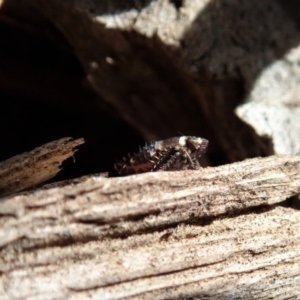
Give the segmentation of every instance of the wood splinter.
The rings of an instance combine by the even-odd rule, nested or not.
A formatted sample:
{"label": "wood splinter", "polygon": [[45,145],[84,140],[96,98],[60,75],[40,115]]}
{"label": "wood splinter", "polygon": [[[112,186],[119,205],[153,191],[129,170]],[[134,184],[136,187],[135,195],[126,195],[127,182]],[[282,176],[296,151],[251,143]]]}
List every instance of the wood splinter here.
{"label": "wood splinter", "polygon": [[30,151],[13,157],[0,163],[0,196],[4,196],[24,190],[46,181],[54,177],[61,169],[61,163],[68,158],[74,155],[77,150],[76,147],[84,143],[84,138],[73,140],[69,136],[61,139],[45,144]]}

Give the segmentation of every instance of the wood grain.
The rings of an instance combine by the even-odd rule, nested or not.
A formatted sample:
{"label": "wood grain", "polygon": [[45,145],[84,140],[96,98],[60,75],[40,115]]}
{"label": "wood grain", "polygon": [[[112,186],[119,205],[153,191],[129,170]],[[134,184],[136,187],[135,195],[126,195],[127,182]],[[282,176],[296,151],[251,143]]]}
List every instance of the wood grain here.
{"label": "wood grain", "polygon": [[270,299],[297,296],[300,292],[300,235],[299,230],[300,212],[289,208],[271,206],[300,192],[300,157],[287,155],[253,159],[216,168],[207,168],[195,171],[149,173],[119,178],[108,178],[93,176],[82,182],[31,192],[9,197],[0,203],[1,219],[0,243],[2,248],[0,257],[1,281],[0,298],[55,299],[65,298],[122,299],[179,299],[191,297],[200,297],[228,299],[255,298]]}
{"label": "wood grain", "polygon": [[72,140],[72,138],[64,138],[43,145],[36,148],[31,151],[13,157],[0,163],[0,196],[5,196],[9,194],[15,193],[34,186],[52,178],[62,169],[60,167],[62,162],[73,155],[77,150],[75,148],[84,143],[83,139]]}

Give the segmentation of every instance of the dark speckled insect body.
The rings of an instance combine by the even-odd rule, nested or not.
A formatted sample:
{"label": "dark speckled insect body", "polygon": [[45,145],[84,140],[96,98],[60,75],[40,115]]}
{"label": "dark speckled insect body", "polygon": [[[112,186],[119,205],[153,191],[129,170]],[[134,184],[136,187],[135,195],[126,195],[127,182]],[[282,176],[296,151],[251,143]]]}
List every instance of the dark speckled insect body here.
{"label": "dark speckled insect body", "polygon": [[200,167],[199,158],[205,153],[208,146],[208,140],[202,138],[191,136],[184,136],[180,137],[175,137],[160,141],[154,142],[148,145],[147,144],[142,148],[140,148],[139,152],[132,155],[128,155],[128,158],[124,158],[122,162],[115,163],[115,168],[120,175],[126,175],[157,171],[168,171],[192,169],[197,169]]}

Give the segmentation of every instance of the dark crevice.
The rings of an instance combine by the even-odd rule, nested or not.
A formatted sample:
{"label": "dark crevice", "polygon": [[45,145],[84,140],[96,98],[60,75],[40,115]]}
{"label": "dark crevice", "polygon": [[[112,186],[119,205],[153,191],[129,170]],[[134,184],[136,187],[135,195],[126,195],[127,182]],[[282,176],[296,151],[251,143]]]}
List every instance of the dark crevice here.
{"label": "dark crevice", "polygon": [[183,5],[183,0],[170,0],[171,4],[172,2],[174,6],[175,6],[177,10],[180,9]]}

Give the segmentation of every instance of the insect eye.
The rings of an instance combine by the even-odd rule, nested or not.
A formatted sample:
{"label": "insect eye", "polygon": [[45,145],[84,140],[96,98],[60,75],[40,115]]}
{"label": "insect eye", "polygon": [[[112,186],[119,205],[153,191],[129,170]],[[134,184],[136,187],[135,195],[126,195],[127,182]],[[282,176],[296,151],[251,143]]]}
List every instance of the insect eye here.
{"label": "insect eye", "polygon": [[187,140],[186,142],[187,146],[190,150],[195,151],[197,148],[195,144],[196,143],[191,142],[193,141]]}

